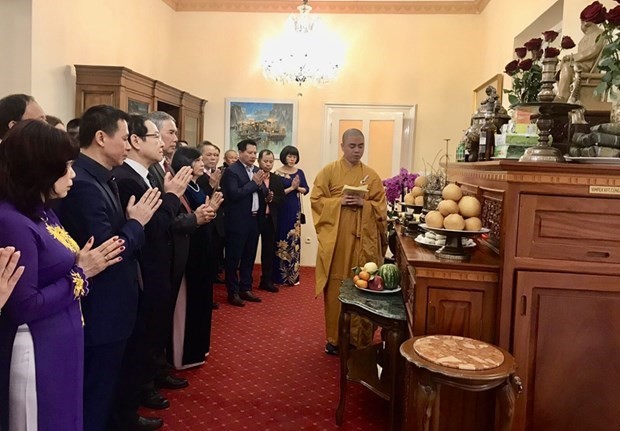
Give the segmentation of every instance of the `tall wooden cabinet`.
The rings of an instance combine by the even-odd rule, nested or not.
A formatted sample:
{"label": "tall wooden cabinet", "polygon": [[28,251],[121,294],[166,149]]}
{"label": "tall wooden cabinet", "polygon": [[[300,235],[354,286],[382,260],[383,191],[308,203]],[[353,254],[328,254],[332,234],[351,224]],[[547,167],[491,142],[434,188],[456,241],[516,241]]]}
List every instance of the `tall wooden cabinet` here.
{"label": "tall wooden cabinet", "polygon": [[204,107],[207,101],[158,81],[135,72],[125,67],[105,66],[75,65],[77,77],[76,82],[76,116],[81,116],[89,107],[100,104],[109,104],[132,114],[146,114],[153,111],[165,111],[175,118],[179,132],[179,138],[187,141],[191,146],[195,146],[203,139]]}
{"label": "tall wooden cabinet", "polygon": [[620,352],[620,168],[612,165],[518,163],[513,161],[490,162],[452,164],[448,169],[450,180],[458,182],[469,193],[477,194],[483,201],[483,212],[498,227],[496,239],[490,238],[489,244],[499,252],[500,281],[496,304],[497,342],[515,355],[519,369],[516,373],[522,378],[524,391],[518,400],[513,431],[587,431],[620,429],[620,416],[617,412],[620,401],[620,368],[617,363]]}

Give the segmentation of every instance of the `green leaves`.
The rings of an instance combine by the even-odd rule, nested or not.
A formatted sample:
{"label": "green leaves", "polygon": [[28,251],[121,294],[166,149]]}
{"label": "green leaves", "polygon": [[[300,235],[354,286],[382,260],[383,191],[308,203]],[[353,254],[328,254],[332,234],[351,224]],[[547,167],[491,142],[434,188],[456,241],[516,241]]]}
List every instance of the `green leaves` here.
{"label": "green leaves", "polygon": [[603,49],[601,55],[601,59],[598,64],[600,71],[604,73],[602,78],[602,82],[598,85],[594,91],[595,96],[604,94],[612,89],[612,87],[620,88],[620,58],[619,54],[620,48],[620,35],[618,32],[618,26],[609,22],[604,22],[604,31],[601,35],[608,43]]}
{"label": "green leaves", "polygon": [[524,71],[522,70],[512,76],[512,89],[508,90],[504,90],[508,96],[510,104],[533,102],[537,100],[537,95],[541,88],[542,68],[537,62],[534,62],[529,70]]}

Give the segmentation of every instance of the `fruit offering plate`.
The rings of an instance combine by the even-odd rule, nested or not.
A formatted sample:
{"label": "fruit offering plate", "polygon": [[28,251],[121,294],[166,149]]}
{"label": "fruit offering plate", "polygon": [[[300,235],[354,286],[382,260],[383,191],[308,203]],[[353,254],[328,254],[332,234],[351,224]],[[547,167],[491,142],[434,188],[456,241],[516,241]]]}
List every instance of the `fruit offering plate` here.
{"label": "fruit offering plate", "polygon": [[489,233],[491,231],[487,228],[483,228],[478,231],[454,230],[447,229],[441,228],[436,228],[427,226],[427,224],[420,224],[420,227],[426,230],[440,234],[446,236],[452,234],[452,235],[457,234],[462,237],[473,236]]}
{"label": "fruit offering plate", "polygon": [[395,289],[389,290],[385,289],[380,291],[371,290],[367,288],[361,288],[354,284],[355,288],[359,290],[367,293],[376,294],[389,294],[398,292],[402,291],[400,286]]}
{"label": "fruit offering plate", "polygon": [[[424,246],[431,249],[437,249],[445,245],[446,241],[446,237],[442,235],[437,234],[433,232],[426,232],[425,234],[421,234],[417,236],[414,240],[415,242]],[[471,248],[477,245],[475,241],[469,238],[462,238],[462,246],[465,248]]]}

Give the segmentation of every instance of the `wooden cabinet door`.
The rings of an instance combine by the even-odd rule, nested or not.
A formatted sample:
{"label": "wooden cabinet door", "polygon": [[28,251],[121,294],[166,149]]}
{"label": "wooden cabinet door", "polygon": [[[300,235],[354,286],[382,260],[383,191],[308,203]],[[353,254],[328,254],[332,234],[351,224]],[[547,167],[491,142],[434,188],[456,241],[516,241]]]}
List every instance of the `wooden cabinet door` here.
{"label": "wooden cabinet door", "polygon": [[483,309],[483,293],[479,291],[434,288],[430,288],[428,292],[426,327],[426,334],[430,335],[435,334],[453,335],[462,336],[478,339],[483,339],[482,327]]}
{"label": "wooden cabinet door", "polygon": [[544,431],[599,431],[620,430],[620,291],[620,277],[560,273],[518,272],[515,305],[514,355],[519,368],[517,373],[522,379],[524,391],[518,400],[513,430]]}

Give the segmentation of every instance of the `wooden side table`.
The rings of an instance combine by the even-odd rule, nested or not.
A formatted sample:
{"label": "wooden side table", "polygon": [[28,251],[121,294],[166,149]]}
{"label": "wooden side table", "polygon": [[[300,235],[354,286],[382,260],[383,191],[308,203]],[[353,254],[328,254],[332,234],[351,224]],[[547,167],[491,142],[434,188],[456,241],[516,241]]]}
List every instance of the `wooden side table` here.
{"label": "wooden side table", "polygon": [[[407,336],[407,327],[405,310],[402,295],[398,292],[391,294],[378,294],[362,291],[354,287],[352,280],[345,280],[341,288],[339,298],[341,305],[339,325],[340,387],[340,398],[336,414],[336,425],[342,425],[346,396],[347,381],[351,381],[361,384],[389,402],[389,421],[391,430],[397,430],[399,426],[397,403],[402,399],[400,387],[404,368],[404,362],[399,354],[399,347]],[[385,330],[385,341],[365,348],[357,349],[350,349],[350,321],[352,313],[368,319]],[[380,361],[382,369],[380,373],[377,366]]]}
{"label": "wooden side table", "polygon": [[442,384],[473,392],[495,390],[498,406],[497,429],[501,431],[511,431],[516,396],[521,392],[521,382],[515,375],[517,365],[512,355],[503,349],[478,340],[462,337],[443,335],[415,337],[406,341],[400,346],[400,351],[418,377],[412,408],[410,414],[414,415],[411,426],[407,430],[423,431],[438,430],[441,426],[440,397]]}

